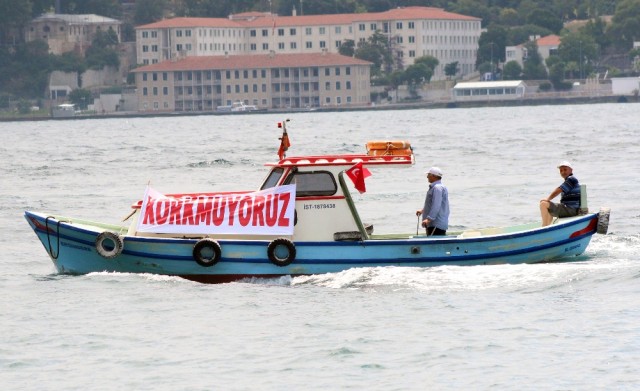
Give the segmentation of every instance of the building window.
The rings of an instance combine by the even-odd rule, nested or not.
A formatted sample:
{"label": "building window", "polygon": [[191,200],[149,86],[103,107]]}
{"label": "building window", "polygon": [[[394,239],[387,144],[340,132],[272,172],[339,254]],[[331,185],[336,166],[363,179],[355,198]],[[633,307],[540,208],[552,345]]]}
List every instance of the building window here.
{"label": "building window", "polygon": [[236,93],[240,93],[240,85],[235,85],[235,91]]}
{"label": "building window", "polygon": [[176,51],[180,52],[181,50],[182,52],[182,44],[177,44],[176,47]]}
{"label": "building window", "polygon": [[291,42],[290,44],[290,48],[292,49],[296,49],[297,47],[297,46],[296,42]]}
{"label": "building window", "polygon": [[321,41],[319,42],[320,48],[324,48],[326,47],[326,43],[325,41]]}
{"label": "building window", "polygon": [[142,51],[144,52],[148,52],[149,50],[149,49],[148,45],[143,45],[142,47]]}
{"label": "building window", "polygon": [[415,57],[416,55],[414,50],[410,50],[409,53],[409,57]]}
{"label": "building window", "polygon": [[403,23],[401,22],[397,22],[396,25],[396,29],[401,30],[399,29],[403,29]]}
{"label": "building window", "polygon": [[325,76],[330,76],[330,68],[325,68]]}
{"label": "building window", "polygon": [[246,83],[243,87],[244,93],[248,93],[249,91],[249,87]]}
{"label": "building window", "polygon": [[142,75],[143,81],[147,81],[147,73],[143,73]]}
{"label": "building window", "polygon": [[152,79],[153,81],[157,81],[158,80],[158,76],[157,73],[153,72],[155,73],[152,73]]}
{"label": "building window", "polygon": [[168,87],[163,87],[163,95],[168,95]]}
{"label": "building window", "polygon": [[335,29],[335,33],[337,34],[341,34],[341,26],[336,26]]}
{"label": "building window", "polygon": [[335,75],[338,76],[339,76],[341,72],[340,73],[340,69],[341,68],[337,67],[335,69]]}
{"label": "building window", "polygon": [[250,44],[250,50],[252,51],[256,51],[257,49],[257,45],[255,43],[251,43],[253,44]]}
{"label": "building window", "polygon": [[278,30],[278,36],[284,36],[285,34],[285,30],[281,28],[279,29]]}
{"label": "building window", "polygon": [[341,82],[337,81],[336,84],[336,90],[341,90]]}
{"label": "building window", "polygon": [[312,35],[312,29],[311,27],[307,27],[306,29],[305,27],[305,34],[308,35]]}
{"label": "building window", "polygon": [[176,36],[178,37],[182,37],[182,30],[177,30],[176,32]]}
{"label": "building window", "polygon": [[232,86],[228,85],[226,87],[226,93],[231,93],[231,87]]}
{"label": "building window", "polygon": [[266,51],[267,50],[269,50],[269,46],[268,43],[263,43],[262,45],[262,49]]}
{"label": "building window", "polygon": [[279,42],[281,43],[278,43],[278,49],[283,50],[285,48],[285,44],[283,42]]}
{"label": "building window", "polygon": [[152,52],[158,52],[158,45],[152,45]]}
{"label": "building window", "polygon": [[331,90],[331,83],[329,82],[325,82],[325,90],[327,91]]}
{"label": "building window", "polygon": [[240,74],[239,70],[235,70],[234,73],[234,77],[235,79],[239,79],[240,78]]}
{"label": "building window", "polygon": [[190,31],[192,30],[185,30],[185,35],[186,37],[190,37],[192,32]]}
{"label": "building window", "polygon": [[168,80],[168,76],[167,72],[163,72],[163,77],[162,75],[163,81],[167,81]]}
{"label": "building window", "polygon": [[250,36],[252,37],[256,37],[257,33],[255,29],[251,30],[250,31]]}
{"label": "building window", "polygon": [[146,96],[148,95],[148,89],[147,87],[143,87],[143,95]]}
{"label": "building window", "polygon": [[263,37],[267,37],[268,35],[268,29],[262,29],[262,35]]}
{"label": "building window", "polygon": [[290,34],[291,36],[295,36],[296,34],[296,30],[295,28],[291,28],[290,30]]}
{"label": "building window", "polygon": [[306,47],[307,49],[311,49],[312,47],[312,43],[311,41],[307,41],[306,43]]}
{"label": "building window", "polygon": [[408,39],[409,43],[415,43],[415,36],[409,36]]}
{"label": "building window", "polygon": [[319,29],[319,33],[320,35],[324,35],[326,31],[326,28],[324,27],[320,27]]}
{"label": "building window", "polygon": [[249,72],[248,70],[244,70],[243,73],[243,75],[244,79],[248,79],[249,77]]}
{"label": "building window", "polygon": [[148,31],[143,31],[142,34],[142,38],[148,38],[149,35],[147,34],[149,34]]}
{"label": "building window", "polygon": [[151,37],[153,38],[157,38],[157,36],[158,32],[156,31],[152,31],[151,33]]}
{"label": "building window", "polygon": [[346,88],[347,90],[351,90],[351,81],[346,81]]}
{"label": "building window", "polygon": [[415,29],[415,23],[413,22],[408,22],[408,28],[411,29]]}
{"label": "building window", "polygon": [[339,49],[341,46],[341,41],[337,40],[336,42],[335,40],[335,47]]}
{"label": "building window", "polygon": [[376,31],[377,29],[377,24],[375,23],[371,23],[370,28],[371,31]]}
{"label": "building window", "polygon": [[364,23],[360,23],[362,24],[359,24],[359,31],[365,31],[366,28]]}
{"label": "building window", "polygon": [[346,75],[350,75],[351,74],[350,67],[346,67],[345,70]]}
{"label": "building window", "polygon": [[156,96],[158,95],[158,89],[157,87],[153,87],[153,95]]}

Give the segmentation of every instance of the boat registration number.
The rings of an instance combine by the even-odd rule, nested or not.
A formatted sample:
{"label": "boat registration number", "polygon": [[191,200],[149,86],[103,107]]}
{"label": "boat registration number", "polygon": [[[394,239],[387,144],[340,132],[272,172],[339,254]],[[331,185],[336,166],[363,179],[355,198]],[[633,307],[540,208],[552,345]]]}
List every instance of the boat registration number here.
{"label": "boat registration number", "polygon": [[314,210],[323,209],[333,209],[337,206],[333,203],[328,203],[326,204],[304,204],[303,207],[304,210],[311,210],[316,209]]}

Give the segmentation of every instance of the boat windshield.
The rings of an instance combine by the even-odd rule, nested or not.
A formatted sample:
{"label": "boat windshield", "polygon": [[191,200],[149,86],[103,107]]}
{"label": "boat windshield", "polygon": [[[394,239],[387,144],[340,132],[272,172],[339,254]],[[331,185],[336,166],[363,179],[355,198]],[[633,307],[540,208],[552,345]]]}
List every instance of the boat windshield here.
{"label": "boat windshield", "polygon": [[296,172],[289,175],[286,179],[284,184],[296,184],[296,196],[299,197],[324,196],[331,196],[336,194],[337,190],[337,185],[332,174],[327,171],[313,171],[311,172]]}
{"label": "boat windshield", "polygon": [[268,189],[274,187],[278,183],[284,172],[284,169],[280,167],[276,167],[274,168],[273,168],[264,182],[261,188],[261,190]]}

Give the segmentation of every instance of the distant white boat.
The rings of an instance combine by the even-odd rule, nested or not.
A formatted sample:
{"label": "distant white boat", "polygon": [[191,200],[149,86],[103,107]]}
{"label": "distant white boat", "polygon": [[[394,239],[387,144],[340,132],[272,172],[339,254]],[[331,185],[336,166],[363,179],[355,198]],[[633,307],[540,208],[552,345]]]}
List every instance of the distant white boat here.
{"label": "distant white boat", "polygon": [[242,101],[238,101],[230,105],[218,106],[217,109],[218,112],[241,112],[258,111],[259,109],[254,105],[247,105],[243,102]]}
{"label": "distant white boat", "polygon": [[74,104],[61,104],[54,107],[53,106],[52,112],[52,116],[55,118],[59,118],[74,117],[76,113],[75,106]]}

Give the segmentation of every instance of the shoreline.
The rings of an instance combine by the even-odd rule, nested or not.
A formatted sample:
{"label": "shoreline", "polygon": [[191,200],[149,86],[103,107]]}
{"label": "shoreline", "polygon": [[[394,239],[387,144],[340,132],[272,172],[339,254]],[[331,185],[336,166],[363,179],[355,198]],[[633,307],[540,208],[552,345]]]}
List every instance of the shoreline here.
{"label": "shoreline", "polygon": [[460,101],[403,103],[365,106],[337,107],[322,107],[310,109],[268,109],[255,111],[233,112],[200,111],[196,112],[122,112],[106,114],[77,115],[72,117],[66,117],[56,118],[49,116],[0,117],[0,122],[18,122],[31,121],[101,119],[126,118],[138,118],[176,116],[192,116],[213,115],[220,116],[248,114],[252,115],[267,114],[280,114],[324,112],[373,111],[400,110],[456,108],[503,107],[554,105],[591,104],[604,103],[638,103],[640,100],[632,96],[619,95],[615,96],[552,98],[533,98],[506,100]]}

